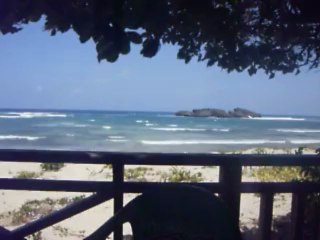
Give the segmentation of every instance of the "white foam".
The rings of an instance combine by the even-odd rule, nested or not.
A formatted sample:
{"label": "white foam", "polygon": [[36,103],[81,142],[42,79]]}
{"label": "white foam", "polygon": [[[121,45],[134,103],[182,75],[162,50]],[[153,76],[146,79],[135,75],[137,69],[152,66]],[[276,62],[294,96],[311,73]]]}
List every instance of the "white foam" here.
{"label": "white foam", "polygon": [[84,124],[79,124],[71,122],[62,122],[58,123],[53,123],[41,124],[37,124],[33,126],[42,127],[73,127],[80,128],[87,127],[90,125]]}
{"label": "white foam", "polygon": [[290,133],[320,133],[320,129],[275,129],[275,131],[279,132]]}
{"label": "white foam", "polygon": [[122,136],[108,136],[108,138],[113,139],[123,139],[126,137]]}
{"label": "white foam", "polygon": [[128,142],[128,140],[126,139],[109,139],[106,141],[115,142]]}
{"label": "white foam", "polygon": [[146,123],[145,126],[156,126],[158,124]]}
{"label": "white foam", "polygon": [[70,137],[74,137],[75,135],[76,134],[66,133],[66,136]]}
{"label": "white foam", "polygon": [[0,140],[23,140],[34,141],[36,140],[46,138],[44,137],[29,136],[13,135],[0,135]]}
{"label": "white foam", "polygon": [[59,113],[43,112],[9,112],[2,115],[0,115],[0,118],[43,118],[48,117],[53,118],[64,118],[69,116],[66,114]]}
{"label": "white foam", "polygon": [[136,120],[136,123],[143,123],[143,120]]}
{"label": "white foam", "polygon": [[93,119],[88,120],[91,122],[95,122],[97,120]]}
{"label": "white foam", "polygon": [[223,128],[215,128],[210,130],[213,130],[211,131],[220,132],[229,132],[230,130],[231,129]]}
{"label": "white foam", "polygon": [[103,129],[107,129],[108,130],[112,128],[111,126],[103,126]]}
{"label": "white foam", "polygon": [[320,143],[320,139],[293,139],[289,141],[293,144],[318,144]]}
{"label": "white foam", "polygon": [[170,124],[167,126],[172,127],[177,127],[179,125],[175,124]]}
{"label": "white foam", "polygon": [[244,118],[242,119],[257,120],[265,120],[280,121],[304,121],[305,119],[306,118],[301,118],[285,117],[253,117],[251,118]]}
{"label": "white foam", "polygon": [[0,115],[0,118],[11,119],[16,119],[21,118],[21,116],[17,116],[11,115],[13,116],[7,115]]}
{"label": "white foam", "polygon": [[76,128],[88,127],[88,125],[84,124],[70,124],[71,127],[78,127]]}
{"label": "white foam", "polygon": [[160,131],[206,131],[206,129],[198,128],[151,128],[149,129]]}
{"label": "white foam", "polygon": [[160,141],[146,140],[142,140],[141,143],[147,145],[251,145],[270,144],[284,144],[287,142],[283,140],[276,140],[256,139],[244,139],[242,140],[168,140]]}

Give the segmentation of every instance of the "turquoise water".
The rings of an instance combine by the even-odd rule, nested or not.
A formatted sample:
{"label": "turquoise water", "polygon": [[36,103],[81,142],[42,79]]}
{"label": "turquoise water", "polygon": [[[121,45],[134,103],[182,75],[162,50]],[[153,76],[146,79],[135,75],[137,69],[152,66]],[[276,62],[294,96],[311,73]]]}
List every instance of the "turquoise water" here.
{"label": "turquoise water", "polygon": [[0,115],[0,148],[5,149],[11,148],[26,149],[57,149],[115,151],[150,152],[211,152],[234,151],[251,148],[264,147],[274,147],[281,148],[307,146],[316,148],[320,146],[320,118],[303,116],[267,116],[257,119],[227,119],[207,118],[177,117],[172,113],[150,112],[73,111],[29,111],[1,110]]}

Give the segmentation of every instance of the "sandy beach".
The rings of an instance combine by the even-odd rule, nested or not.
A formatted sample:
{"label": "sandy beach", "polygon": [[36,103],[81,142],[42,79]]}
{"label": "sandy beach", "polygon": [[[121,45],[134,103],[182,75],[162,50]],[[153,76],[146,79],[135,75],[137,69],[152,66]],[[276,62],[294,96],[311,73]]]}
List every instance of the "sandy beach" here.
{"label": "sandy beach", "polygon": [[[13,229],[26,222],[36,219],[77,199],[90,194],[76,193],[48,192],[28,191],[8,191],[0,190],[0,225],[10,229]],[[111,180],[112,174],[110,168],[99,165],[91,165],[87,164],[81,165],[67,164],[58,171],[42,171],[39,163],[13,163],[1,162],[0,172],[0,176],[4,178],[13,178],[25,171],[34,172],[38,174],[35,178],[52,179],[79,180]],[[41,231],[41,239],[51,240],[56,239],[81,239],[92,232],[112,215],[113,211],[113,200],[109,201],[89,210]],[[252,194],[242,194],[241,199],[241,218],[240,220],[242,229],[250,229],[256,227],[259,209],[259,196]],[[145,166],[146,168],[143,178],[130,179],[130,169],[127,176],[127,181],[147,180],[148,181],[163,181],[164,176],[169,172],[171,167],[167,166]],[[193,174],[201,173],[201,181],[218,181],[219,175],[219,167],[179,167]],[[290,212],[291,204],[291,194],[279,194],[275,196],[274,207],[274,217],[285,216]],[[290,152],[279,149],[265,149],[264,152],[272,154],[288,153]],[[249,175],[248,171],[244,171],[243,177],[243,181],[257,181],[259,180]],[[34,200],[40,201],[33,205],[35,209],[29,209],[21,208],[24,204]],[[135,197],[135,194],[126,194],[124,200],[126,203]],[[124,225],[124,234],[130,234],[131,230],[129,224]],[[248,149],[242,153],[255,153],[256,149]],[[313,149],[307,149],[305,153],[314,153]],[[136,166],[130,166],[125,169],[136,168]],[[291,153],[295,153],[292,148]],[[31,211],[30,215],[27,211]]]}

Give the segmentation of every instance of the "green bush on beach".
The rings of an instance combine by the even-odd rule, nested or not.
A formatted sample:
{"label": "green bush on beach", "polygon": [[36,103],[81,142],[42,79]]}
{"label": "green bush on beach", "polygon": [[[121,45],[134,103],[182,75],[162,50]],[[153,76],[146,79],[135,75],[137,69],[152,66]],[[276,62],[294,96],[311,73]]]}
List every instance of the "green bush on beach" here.
{"label": "green bush on beach", "polygon": [[137,168],[133,168],[125,169],[124,176],[126,180],[130,180],[141,181],[145,180],[145,176],[148,171],[151,170],[152,170],[152,168],[142,167],[135,167]]}
{"label": "green bush on beach", "polygon": [[30,200],[26,202],[17,210],[8,213],[11,217],[11,223],[14,225],[20,225],[20,224],[28,222],[35,219],[46,215],[52,212],[56,209],[60,208],[66,205],[74,202],[84,198],[86,196],[84,195],[78,195],[80,196],[70,197],[65,197],[57,199],[46,198],[42,200]]}
{"label": "green bush on beach", "polygon": [[301,167],[260,167],[252,169],[249,171],[249,175],[258,179],[261,181],[289,181],[300,180],[301,178]]}
{"label": "green bush on beach", "polygon": [[39,173],[31,171],[20,171],[19,173],[18,171],[15,177],[16,178],[23,179],[28,178],[26,179],[30,178],[28,179],[36,178],[40,177],[42,174],[43,173]]}
{"label": "green bush on beach", "polygon": [[161,174],[161,181],[166,182],[199,182],[203,180],[203,177],[201,172],[194,173],[194,174],[190,171],[183,168],[173,167],[169,170],[169,173],[165,173],[167,172]]}
{"label": "green bush on beach", "polygon": [[64,163],[41,163],[41,165],[40,166],[43,171],[58,171],[62,168],[64,167]]}

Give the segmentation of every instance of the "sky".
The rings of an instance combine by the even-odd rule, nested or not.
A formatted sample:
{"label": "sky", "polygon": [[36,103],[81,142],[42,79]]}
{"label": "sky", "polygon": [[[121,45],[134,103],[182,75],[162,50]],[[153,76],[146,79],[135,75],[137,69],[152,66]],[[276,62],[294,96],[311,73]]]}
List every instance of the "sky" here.
{"label": "sky", "polygon": [[250,77],[247,73],[229,73],[216,67],[207,67],[204,62],[200,63],[193,60],[188,65],[176,58],[177,48],[173,46],[163,45],[158,54],[152,59],[142,57],[139,53],[140,47],[136,45],[131,45],[131,53],[127,55],[121,55],[117,63],[97,62],[95,46],[92,41],[81,44],[76,35],[71,31],[51,37],[48,32],[43,31],[41,23],[27,25],[20,33],[0,36],[0,108],[21,109],[67,109],[90,110],[127,110],[150,111],[167,111],[188,110],[207,107],[220,108],[228,110],[238,107],[247,108],[265,114],[288,115],[320,115],[320,70],[304,70],[298,75],[291,74],[283,75],[278,73],[274,79],[270,79],[262,72]]}

